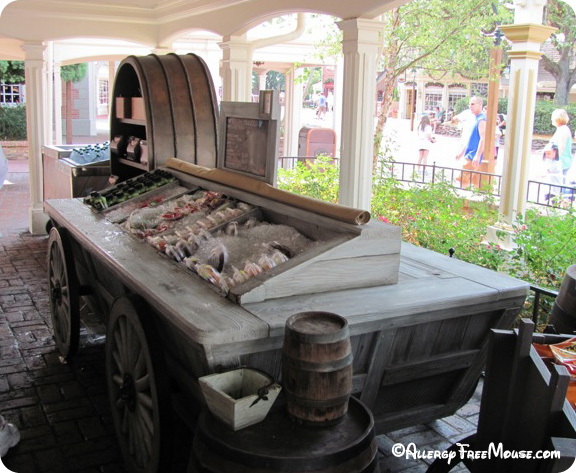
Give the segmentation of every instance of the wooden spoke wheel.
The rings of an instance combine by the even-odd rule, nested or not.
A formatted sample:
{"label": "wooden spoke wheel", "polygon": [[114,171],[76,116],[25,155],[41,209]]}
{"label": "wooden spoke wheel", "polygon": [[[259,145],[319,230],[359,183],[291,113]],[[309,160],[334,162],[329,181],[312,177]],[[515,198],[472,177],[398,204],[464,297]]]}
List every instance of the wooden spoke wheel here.
{"label": "wooden spoke wheel", "polygon": [[47,260],[50,308],[53,326],[54,337],[60,352],[66,359],[75,354],[78,348],[80,327],[79,285],[75,269],[69,236],[65,228],[52,227],[49,234]]}
{"label": "wooden spoke wheel", "polygon": [[158,473],[169,471],[170,450],[172,445],[172,438],[170,426],[171,404],[167,376],[159,341],[146,304],[137,296],[118,298],[112,306],[108,323],[106,343],[106,367],[109,396],[115,428],[126,466],[131,473]]}

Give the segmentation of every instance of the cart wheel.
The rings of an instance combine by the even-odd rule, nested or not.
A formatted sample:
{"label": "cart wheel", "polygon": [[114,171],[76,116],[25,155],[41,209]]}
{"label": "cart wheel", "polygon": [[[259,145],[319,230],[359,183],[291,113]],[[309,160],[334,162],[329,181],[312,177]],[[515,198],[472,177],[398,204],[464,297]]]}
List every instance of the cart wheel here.
{"label": "cart wheel", "polygon": [[171,402],[166,371],[159,341],[145,303],[137,296],[119,297],[112,306],[108,323],[106,343],[106,367],[109,398],[111,403],[113,420],[126,467],[132,473],[154,473],[168,471],[167,463],[170,459],[172,437],[170,428]]}
{"label": "cart wheel", "polygon": [[80,326],[79,289],[68,232],[63,227],[54,227],[50,230],[48,244],[48,277],[50,308],[55,340],[62,355],[66,358],[73,356],[78,349]]}

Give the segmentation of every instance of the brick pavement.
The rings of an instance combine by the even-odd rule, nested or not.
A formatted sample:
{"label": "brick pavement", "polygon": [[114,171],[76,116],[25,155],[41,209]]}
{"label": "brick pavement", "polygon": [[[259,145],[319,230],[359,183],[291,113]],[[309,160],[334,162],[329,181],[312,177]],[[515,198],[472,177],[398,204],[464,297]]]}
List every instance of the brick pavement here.
{"label": "brick pavement", "polygon": [[[0,239],[0,412],[20,429],[23,440],[2,459],[6,467],[17,473],[103,473],[124,472],[112,424],[106,390],[104,359],[104,325],[85,307],[82,312],[80,351],[70,363],[62,363],[52,338],[46,279],[46,236],[31,236],[26,229],[29,200],[27,189],[28,174],[24,172],[9,172],[8,179],[14,185],[5,185],[0,191],[0,231],[4,234]],[[392,457],[390,448],[396,441],[407,445],[413,442],[421,449],[440,450],[474,432],[478,414],[481,388],[478,388],[471,401],[454,415],[425,425],[419,425],[378,436],[382,473],[414,473],[426,471],[427,465],[423,460],[408,460]],[[186,452],[189,444],[189,432],[183,431],[181,452]],[[14,204],[8,212],[4,206],[8,201]],[[467,471],[463,467],[452,471]]]}

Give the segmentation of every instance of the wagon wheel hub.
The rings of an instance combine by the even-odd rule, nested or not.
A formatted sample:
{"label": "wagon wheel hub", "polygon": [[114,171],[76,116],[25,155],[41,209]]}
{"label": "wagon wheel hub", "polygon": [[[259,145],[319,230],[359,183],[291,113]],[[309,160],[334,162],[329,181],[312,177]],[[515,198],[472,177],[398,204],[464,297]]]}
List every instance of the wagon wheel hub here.
{"label": "wagon wheel hub", "polygon": [[58,284],[51,288],[51,297],[55,302],[60,303],[62,298],[62,293],[61,288],[59,284]]}
{"label": "wagon wheel hub", "polygon": [[119,389],[120,393],[120,399],[125,402],[130,411],[134,411],[136,406],[136,389],[134,381],[130,374],[126,373],[123,378],[123,382]]}

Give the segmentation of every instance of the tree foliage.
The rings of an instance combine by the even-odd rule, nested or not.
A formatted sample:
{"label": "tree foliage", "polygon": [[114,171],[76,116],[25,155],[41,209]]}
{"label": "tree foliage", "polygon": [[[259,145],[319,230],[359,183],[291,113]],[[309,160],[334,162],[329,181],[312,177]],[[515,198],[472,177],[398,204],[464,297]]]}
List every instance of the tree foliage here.
{"label": "tree foliage", "polygon": [[551,42],[553,49],[544,53],[541,60],[542,67],[554,76],[556,83],[556,87],[554,101],[556,105],[562,106],[569,104],[569,91],[576,82],[576,67],[574,66],[576,58],[576,15],[573,8],[562,1],[556,0],[549,0],[545,10],[545,22],[550,26],[557,28],[557,31],[551,35]]}
{"label": "tree foliage", "polygon": [[75,83],[79,82],[84,79],[87,73],[87,63],[78,63],[76,64],[69,65],[61,67],[61,79],[65,82],[70,82]]}
{"label": "tree foliage", "polygon": [[391,10],[384,15],[384,24],[382,57],[385,74],[384,79],[383,102],[376,129],[374,148],[374,164],[380,150],[382,135],[391,103],[394,88],[398,79],[416,67],[436,81],[461,76],[473,80],[488,77],[489,51],[493,44],[493,39],[486,34],[494,31],[497,24],[510,15],[508,11],[492,0],[414,0],[404,5]]}
{"label": "tree foliage", "polygon": [[19,84],[24,82],[24,62],[20,61],[0,61],[0,82],[11,84]]}

